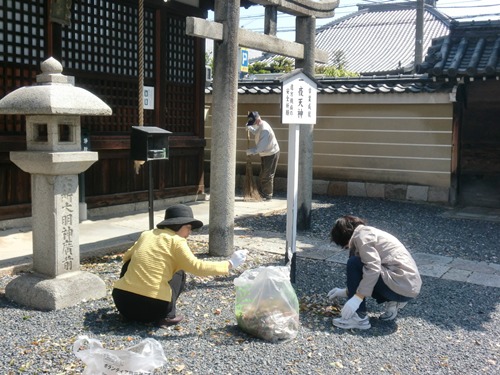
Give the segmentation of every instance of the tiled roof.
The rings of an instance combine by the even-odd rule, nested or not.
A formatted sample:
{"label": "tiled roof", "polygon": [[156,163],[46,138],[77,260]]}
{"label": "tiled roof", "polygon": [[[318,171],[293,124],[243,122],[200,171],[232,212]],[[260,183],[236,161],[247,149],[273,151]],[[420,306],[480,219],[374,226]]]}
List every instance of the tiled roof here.
{"label": "tiled roof", "polygon": [[[318,89],[318,94],[376,94],[399,93],[418,93],[449,92],[452,88],[452,84],[441,82],[436,82],[425,75],[397,75],[393,76],[358,77],[354,78],[323,78],[317,79]],[[281,94],[282,82],[277,79],[271,79],[267,80],[240,80],[238,90],[239,95],[256,95]],[[205,94],[212,94],[213,89],[212,85],[205,88]]]}
{"label": "tiled roof", "polygon": [[500,75],[500,21],[477,21],[475,22],[453,23],[451,26],[449,35],[434,40],[426,55],[424,62],[418,68],[418,72],[427,73],[432,76],[438,77],[453,78],[470,77],[477,78]]}
{"label": "tiled roof", "polygon": [[[330,62],[333,62],[336,52],[342,52],[347,61],[345,68],[349,71],[366,75],[381,74],[410,73],[413,68],[415,50],[416,10],[416,2],[377,4],[361,6],[358,12],[330,23],[317,30],[316,39],[316,47],[329,52]],[[424,30],[423,53],[431,45],[432,39],[448,34],[449,26],[451,19],[438,11],[435,7],[426,4],[424,14]]]}
{"label": "tiled roof", "polygon": [[[416,18],[416,1],[400,3],[359,5],[359,11],[318,28],[316,34],[316,47],[329,52],[329,65],[335,65],[337,54],[341,53],[346,61],[345,67],[348,71],[364,75],[407,74],[412,72],[414,66]],[[428,49],[433,39],[448,34],[451,18],[441,13],[433,5],[425,4],[424,10],[423,53]],[[250,62],[260,61],[271,64],[274,54],[264,54],[262,58],[255,59]]]}

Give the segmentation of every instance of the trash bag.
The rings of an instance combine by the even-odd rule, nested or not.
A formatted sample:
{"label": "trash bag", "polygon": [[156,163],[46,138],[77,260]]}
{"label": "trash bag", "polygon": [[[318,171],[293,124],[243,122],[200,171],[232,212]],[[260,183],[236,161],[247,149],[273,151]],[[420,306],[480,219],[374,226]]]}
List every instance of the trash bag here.
{"label": "trash bag", "polygon": [[267,267],[260,267],[243,272],[234,282],[236,291],[235,306],[235,314],[238,325],[242,330],[251,335],[272,342],[292,339],[296,337],[299,327],[299,303],[294,289],[290,281],[290,268],[282,266],[269,266]]}
{"label": "trash bag", "polygon": [[83,374],[90,375],[108,375],[149,373],[155,369],[164,365],[167,361],[160,343],[154,339],[148,338],[143,340],[138,344],[124,350],[112,350],[104,348],[99,340],[90,338],[87,336],[79,336],[73,345],[73,353],[87,365]]}

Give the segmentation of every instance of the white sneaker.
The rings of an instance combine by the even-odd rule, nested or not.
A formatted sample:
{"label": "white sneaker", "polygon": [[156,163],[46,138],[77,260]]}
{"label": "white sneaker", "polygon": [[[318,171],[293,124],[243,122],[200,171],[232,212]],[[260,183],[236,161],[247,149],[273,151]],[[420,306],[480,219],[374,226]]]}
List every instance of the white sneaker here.
{"label": "white sneaker", "polygon": [[389,301],[385,303],[385,310],[379,317],[380,320],[387,321],[394,320],[398,314],[399,309],[400,310],[406,306],[408,302],[403,302]]}
{"label": "white sneaker", "polygon": [[365,318],[360,318],[356,312],[350,319],[343,319],[342,317],[333,319],[332,322],[333,325],[339,328],[348,329],[360,329],[365,330],[371,328],[371,324],[370,324],[368,316],[363,317]]}

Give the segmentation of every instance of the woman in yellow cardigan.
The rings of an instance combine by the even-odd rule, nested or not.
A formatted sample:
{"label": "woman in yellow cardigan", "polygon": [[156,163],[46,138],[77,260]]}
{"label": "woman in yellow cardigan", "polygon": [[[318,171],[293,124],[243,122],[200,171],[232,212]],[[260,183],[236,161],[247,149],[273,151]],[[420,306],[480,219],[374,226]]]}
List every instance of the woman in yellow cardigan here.
{"label": "woman in yellow cardigan", "polygon": [[179,323],[184,317],[176,316],[176,301],[185,286],[186,272],[199,276],[228,275],[230,268],[236,268],[246,260],[247,250],[241,250],[234,252],[229,261],[201,261],[191,251],[187,243],[187,238],[192,230],[204,226],[201,221],[194,219],[191,207],[182,204],[178,204],[166,208],[165,219],[157,225],[156,229],[143,232],[135,244],[123,256],[124,265],[120,277],[114,284],[112,294],[113,299],[118,310],[126,319],[142,322],[152,322],[162,326],[171,326]]}

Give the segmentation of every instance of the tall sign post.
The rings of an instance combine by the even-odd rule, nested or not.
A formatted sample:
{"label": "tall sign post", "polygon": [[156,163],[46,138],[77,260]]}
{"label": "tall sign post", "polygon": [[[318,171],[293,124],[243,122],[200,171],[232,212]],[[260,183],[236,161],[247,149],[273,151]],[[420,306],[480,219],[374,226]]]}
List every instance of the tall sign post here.
{"label": "tall sign post", "polygon": [[290,265],[290,278],[292,283],[295,283],[296,269],[296,242],[297,220],[298,180],[300,125],[314,125],[316,122],[317,100],[317,85],[314,79],[302,71],[302,69],[297,69],[281,78],[282,84],[282,124],[289,124],[288,153],[287,196],[287,210],[286,243],[285,263]]}

